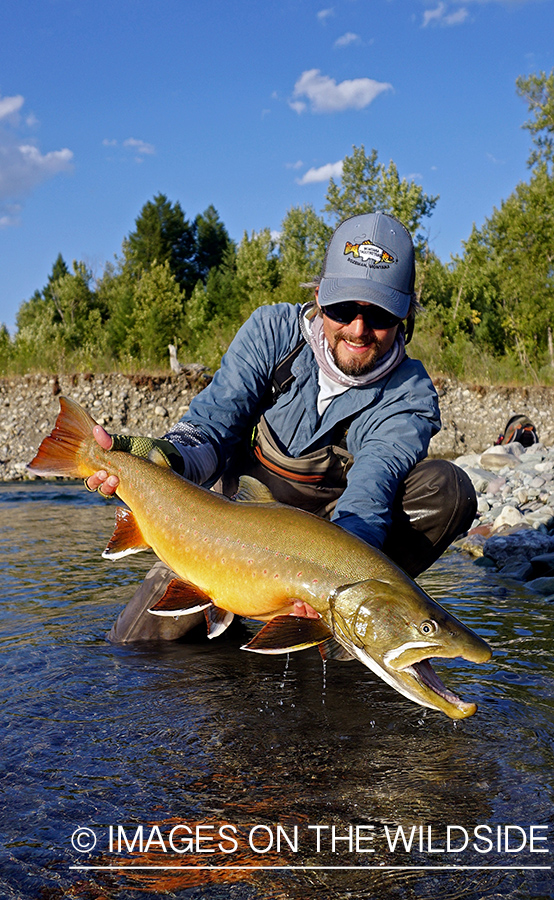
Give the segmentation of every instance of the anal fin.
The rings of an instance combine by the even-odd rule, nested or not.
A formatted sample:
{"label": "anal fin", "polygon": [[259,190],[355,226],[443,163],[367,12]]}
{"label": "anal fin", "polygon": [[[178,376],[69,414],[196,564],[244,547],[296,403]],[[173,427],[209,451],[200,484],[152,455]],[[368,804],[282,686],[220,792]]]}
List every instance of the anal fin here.
{"label": "anal fin", "polygon": [[150,549],[150,545],[145,541],[140,528],[132,511],[123,507],[118,507],[115,512],[116,521],[114,531],[111,538],[102,554],[103,558],[112,559],[117,559],[127,555],[140,552],[144,550]]}
{"label": "anal fin", "polygon": [[162,597],[148,611],[154,615],[175,617],[192,614],[204,610],[212,605],[212,599],[194,584],[177,579],[173,579],[168,585]]}
{"label": "anal fin", "polygon": [[289,615],[284,615],[273,617],[242,649],[269,654],[277,654],[302,650],[323,642],[332,636],[331,629],[320,619],[313,619]]}

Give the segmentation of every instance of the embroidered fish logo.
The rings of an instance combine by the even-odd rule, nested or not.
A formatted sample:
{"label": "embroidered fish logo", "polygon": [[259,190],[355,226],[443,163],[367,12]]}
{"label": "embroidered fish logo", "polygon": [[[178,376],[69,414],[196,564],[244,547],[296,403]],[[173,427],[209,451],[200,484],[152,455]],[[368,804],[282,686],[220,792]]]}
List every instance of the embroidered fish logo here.
{"label": "embroidered fish logo", "polygon": [[373,265],[394,263],[396,260],[389,252],[375,244],[369,240],[362,241],[364,242],[353,244],[347,240],[344,250],[344,255],[352,254],[353,258],[359,258],[368,263]]}

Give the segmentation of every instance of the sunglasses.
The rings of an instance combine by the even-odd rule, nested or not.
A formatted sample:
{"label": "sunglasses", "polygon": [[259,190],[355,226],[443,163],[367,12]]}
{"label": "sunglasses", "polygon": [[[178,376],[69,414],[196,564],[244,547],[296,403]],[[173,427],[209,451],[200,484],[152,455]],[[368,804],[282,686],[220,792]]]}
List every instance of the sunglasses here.
{"label": "sunglasses", "polygon": [[336,322],[343,324],[349,324],[360,314],[366,327],[378,330],[384,330],[392,328],[400,324],[402,320],[381,307],[372,305],[362,305],[354,301],[345,301],[321,307],[324,315]]}

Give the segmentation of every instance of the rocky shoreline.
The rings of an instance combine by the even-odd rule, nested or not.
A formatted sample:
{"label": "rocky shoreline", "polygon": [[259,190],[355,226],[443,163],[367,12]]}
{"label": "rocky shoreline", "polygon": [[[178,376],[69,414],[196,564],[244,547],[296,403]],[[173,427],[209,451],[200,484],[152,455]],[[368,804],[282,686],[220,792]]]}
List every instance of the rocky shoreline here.
{"label": "rocky shoreline", "polygon": [[[472,533],[460,544],[484,565],[494,566],[505,574],[529,582],[543,593],[554,593],[554,388],[516,388],[473,386],[442,378],[435,381],[440,399],[443,429],[431,442],[430,455],[452,459],[467,470],[478,493],[479,511]],[[108,431],[160,436],[185,413],[194,395],[210,381],[210,375],[204,367],[191,364],[178,375],[102,375],[86,374],[51,376],[33,375],[0,379],[0,482],[28,480],[26,465],[34,455],[41,440],[52,429],[59,407],[58,396],[64,393],[82,404]],[[520,444],[498,449],[492,445],[510,417],[523,412],[534,422],[541,442],[524,451]]]}

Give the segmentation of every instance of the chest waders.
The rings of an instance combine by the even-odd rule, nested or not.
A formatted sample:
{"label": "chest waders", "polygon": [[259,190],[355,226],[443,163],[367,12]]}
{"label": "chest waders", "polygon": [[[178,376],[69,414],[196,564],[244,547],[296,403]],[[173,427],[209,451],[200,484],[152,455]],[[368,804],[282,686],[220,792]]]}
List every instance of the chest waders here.
{"label": "chest waders", "polygon": [[[391,526],[383,551],[413,578],[433,564],[458,535],[468,530],[475,516],[477,503],[473,485],[464,471],[447,460],[425,460],[415,465],[400,485],[393,505]],[[303,509],[325,518],[330,518],[337,502],[347,485],[348,472],[355,459],[346,449],[346,435],[350,421],[340,423],[329,445],[299,457],[290,457],[281,450],[263,414],[248,445],[240,445],[213,489],[230,497],[236,492],[240,475],[251,475],[266,485],[277,501]],[[149,615],[147,611],[162,595],[174,575],[163,562],[157,562],[120,615],[107,637],[112,642],[123,642],[150,640],[176,640],[199,624],[205,629],[203,613],[182,617],[177,620]],[[276,368],[272,376],[271,395],[266,405],[271,405],[293,384],[292,363],[305,345],[303,339]]]}

